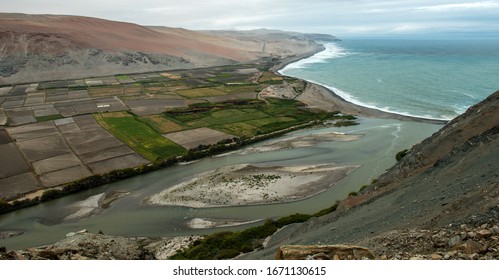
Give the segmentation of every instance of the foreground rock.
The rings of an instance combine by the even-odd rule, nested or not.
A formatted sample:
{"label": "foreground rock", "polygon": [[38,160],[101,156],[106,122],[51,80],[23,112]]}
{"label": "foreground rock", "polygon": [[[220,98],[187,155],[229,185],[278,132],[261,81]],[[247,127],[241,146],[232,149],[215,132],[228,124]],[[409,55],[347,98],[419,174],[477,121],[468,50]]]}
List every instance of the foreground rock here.
{"label": "foreground rock", "polygon": [[276,260],[359,260],[374,259],[375,257],[369,249],[357,246],[349,245],[323,245],[315,246],[293,245],[284,245],[279,248],[276,255]]}
{"label": "foreground rock", "polygon": [[108,260],[136,260],[159,259],[166,259],[200,237],[185,237],[156,239],[152,238],[134,238],[118,236],[111,236],[102,234],[90,233],[85,230],[81,231],[68,233],[64,239],[52,245],[16,251],[8,251],[3,247],[0,248],[0,260],[85,260],[89,259]]}
{"label": "foreground rock", "polygon": [[487,223],[475,226],[466,224],[458,225],[452,225],[447,227],[430,229],[415,229],[395,230],[373,237],[369,237],[361,240],[357,243],[368,247],[377,255],[379,259],[393,259],[397,260],[401,259],[405,260],[412,259],[437,260],[490,260],[499,259],[499,224],[490,224]]}

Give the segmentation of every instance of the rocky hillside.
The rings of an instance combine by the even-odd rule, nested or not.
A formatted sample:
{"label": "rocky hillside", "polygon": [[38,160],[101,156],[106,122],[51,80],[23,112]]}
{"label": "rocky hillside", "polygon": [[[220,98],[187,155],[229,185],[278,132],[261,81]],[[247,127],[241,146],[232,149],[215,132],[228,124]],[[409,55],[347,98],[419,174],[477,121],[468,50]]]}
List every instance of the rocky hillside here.
{"label": "rocky hillside", "polygon": [[378,258],[456,258],[498,258],[498,234],[497,229],[499,214],[499,170],[496,165],[499,154],[499,90],[449,123],[435,134],[413,147],[401,161],[385,173],[373,184],[356,196],[348,198],[341,202],[336,212],[304,223],[287,226],[273,236],[264,250],[242,256],[248,259],[271,259],[280,245],[296,244],[311,245],[338,244],[351,244],[360,245],[371,249]]}
{"label": "rocky hillside", "polygon": [[158,27],[150,28],[131,23],[111,21],[102,19],[76,16],[42,15],[10,14],[0,13],[0,84],[25,83],[37,81],[109,75],[121,73],[134,73],[151,71],[221,65],[253,61],[264,58],[289,56],[316,51],[319,46],[305,37],[298,38],[285,34],[278,39],[273,39],[271,43],[268,37],[260,35],[250,38],[239,38],[176,28]]}
{"label": "rocky hillside", "polygon": [[182,249],[200,237],[153,238],[132,238],[128,237],[103,235],[103,233],[91,233],[83,230],[78,232],[69,232],[64,239],[52,245],[16,251],[7,251],[4,247],[0,247],[0,260],[86,260],[90,259],[109,260],[126,260],[165,259],[174,254],[177,250]]}

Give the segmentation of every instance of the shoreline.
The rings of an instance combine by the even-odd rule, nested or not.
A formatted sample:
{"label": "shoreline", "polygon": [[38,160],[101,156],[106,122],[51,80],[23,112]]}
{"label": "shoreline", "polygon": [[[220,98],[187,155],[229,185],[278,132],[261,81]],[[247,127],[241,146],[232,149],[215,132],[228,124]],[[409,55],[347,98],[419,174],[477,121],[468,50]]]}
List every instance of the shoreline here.
{"label": "shoreline", "polygon": [[[288,65],[310,57],[325,50],[325,47],[321,44],[322,48],[317,48],[314,53],[308,53],[290,58],[285,58],[270,70],[278,75],[296,78],[305,81],[311,87],[308,92],[306,91],[301,95],[297,97],[297,100],[301,101],[309,106],[330,111],[340,111],[343,113],[372,118],[394,119],[404,121],[409,121],[443,125],[447,124],[451,120],[443,120],[404,115],[399,113],[387,112],[380,109],[363,106],[346,100],[331,89],[326,86],[316,82],[297,77],[288,76],[280,72],[283,69]],[[307,94],[311,94],[313,98],[308,98]]]}

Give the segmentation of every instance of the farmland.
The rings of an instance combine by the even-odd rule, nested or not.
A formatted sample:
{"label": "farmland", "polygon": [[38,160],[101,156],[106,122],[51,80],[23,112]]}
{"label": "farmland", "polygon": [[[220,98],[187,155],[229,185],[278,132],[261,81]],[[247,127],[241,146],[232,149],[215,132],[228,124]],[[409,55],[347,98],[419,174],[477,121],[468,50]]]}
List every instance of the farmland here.
{"label": "farmland", "polygon": [[151,161],[156,161],[157,159],[166,158],[177,155],[183,155],[186,151],[184,148],[163,137],[157,132],[133,116],[127,113],[103,113],[94,115],[96,119],[101,125],[126,144],[146,158]]}
{"label": "farmland", "polygon": [[[59,81],[51,81],[22,85],[14,85],[0,88],[0,147],[5,155],[9,154],[11,164],[0,160],[0,197],[8,200],[35,190],[50,188],[91,176],[103,174],[126,168],[137,167],[180,159],[193,159],[206,156],[280,133],[317,123],[330,118],[343,118],[330,113],[310,109],[295,99],[305,88],[305,82],[293,78],[283,77],[262,69],[269,69],[269,64],[235,65],[172,71],[165,73],[152,73],[132,74]],[[352,122],[342,122],[346,125]]]}

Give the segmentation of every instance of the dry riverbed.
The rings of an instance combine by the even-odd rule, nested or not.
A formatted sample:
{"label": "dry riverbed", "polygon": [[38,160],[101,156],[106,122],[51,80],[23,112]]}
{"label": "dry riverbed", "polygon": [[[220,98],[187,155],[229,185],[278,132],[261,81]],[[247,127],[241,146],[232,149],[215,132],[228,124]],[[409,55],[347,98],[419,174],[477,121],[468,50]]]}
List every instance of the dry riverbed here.
{"label": "dry riverbed", "polygon": [[279,203],[301,200],[310,197],[326,190],[331,187],[337,182],[359,167],[356,165],[342,166],[327,164],[329,165],[285,166],[270,166],[238,165],[226,167],[202,174],[195,178],[167,189],[146,199],[145,204],[160,205],[183,206],[197,208],[222,207]]}

